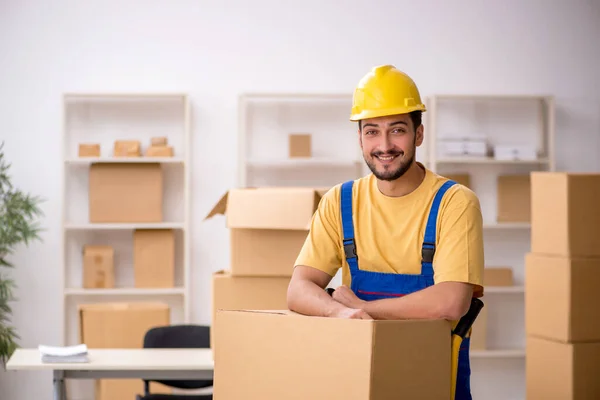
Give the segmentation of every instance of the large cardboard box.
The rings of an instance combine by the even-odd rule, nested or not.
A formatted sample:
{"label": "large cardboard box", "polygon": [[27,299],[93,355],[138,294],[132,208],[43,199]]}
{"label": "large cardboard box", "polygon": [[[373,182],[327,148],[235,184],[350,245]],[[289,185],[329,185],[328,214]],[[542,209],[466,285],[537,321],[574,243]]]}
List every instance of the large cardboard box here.
{"label": "large cardboard box", "polygon": [[[79,305],[80,323],[80,336],[81,342],[86,344],[90,348],[142,348],[144,335],[152,327],[170,325],[170,310],[167,304],[156,302],[132,302],[130,303],[106,303],[84,304]],[[135,399],[136,394],[143,394],[143,384],[141,380],[133,379],[108,379],[95,381],[95,400]],[[151,391],[158,393],[172,393],[171,389],[163,385],[151,383]]]}
{"label": "large cardboard box", "polygon": [[530,175],[500,175],[497,181],[497,222],[530,222],[531,218],[531,200]]}
{"label": "large cardboard box", "polygon": [[89,179],[89,221],[93,223],[125,223],[148,222],[163,222],[163,173],[160,163],[94,163],[90,166]]}
{"label": "large cardboard box", "polygon": [[531,252],[576,257],[600,257],[600,181],[600,173],[532,172],[532,209]]}
{"label": "large cardboard box", "polygon": [[526,330],[527,334],[565,342],[600,341],[600,258],[591,259],[550,256],[528,253],[526,257],[525,270],[525,304]]}
{"label": "large cardboard box", "polygon": [[231,230],[230,257],[231,261],[230,268],[232,275],[247,276],[292,276],[294,263],[305,240],[314,214],[322,195],[322,189],[311,188],[267,187],[265,188],[244,188],[231,190],[223,196],[206,218],[210,218],[218,214],[226,214],[227,227]]}
{"label": "large cardboard box", "polygon": [[600,347],[600,342],[580,343],[576,344],[562,343],[530,336],[527,338],[526,357],[526,399],[531,400],[591,400],[600,399]]}
{"label": "large cardboard box", "polygon": [[472,327],[470,339],[470,350],[483,350],[487,349],[488,323],[488,311],[489,305],[485,305],[481,310],[478,315]]}
{"label": "large cardboard box", "polygon": [[314,317],[300,315],[286,311],[254,311],[234,310],[217,312],[216,329],[219,340],[215,353],[215,376],[214,397],[221,400],[246,399],[308,399],[315,400],[348,399],[380,400],[395,399],[450,399],[451,355],[451,326],[446,320],[417,320],[383,321]]}
{"label": "large cardboard box", "polygon": [[[290,279],[289,277],[265,277],[243,276],[232,276],[229,271],[219,271],[213,274],[212,287],[212,324],[214,327],[217,309],[224,309],[228,310],[243,309],[270,310],[275,309],[287,309],[287,290]],[[211,337],[211,347],[214,343],[214,331]]]}
{"label": "large cardboard box", "polygon": [[174,231],[169,229],[136,229],[134,233],[134,275],[135,287],[140,288],[168,288],[174,286],[175,240]]}

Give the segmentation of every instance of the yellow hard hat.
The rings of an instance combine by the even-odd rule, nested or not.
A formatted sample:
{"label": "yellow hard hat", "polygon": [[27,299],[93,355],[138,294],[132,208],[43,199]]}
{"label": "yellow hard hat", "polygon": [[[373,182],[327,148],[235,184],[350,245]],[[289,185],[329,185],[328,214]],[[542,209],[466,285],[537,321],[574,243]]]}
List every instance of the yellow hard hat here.
{"label": "yellow hard hat", "polygon": [[368,118],[409,113],[416,110],[426,111],[426,107],[422,102],[417,86],[409,76],[392,65],[375,66],[371,71],[362,78],[354,92],[350,121],[356,121]]}

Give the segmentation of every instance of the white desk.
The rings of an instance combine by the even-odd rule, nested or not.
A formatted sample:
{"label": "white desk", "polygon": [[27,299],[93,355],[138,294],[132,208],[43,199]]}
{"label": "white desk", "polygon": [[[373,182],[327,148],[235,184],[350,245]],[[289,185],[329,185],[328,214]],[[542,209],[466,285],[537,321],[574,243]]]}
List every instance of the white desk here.
{"label": "white desk", "polygon": [[53,370],[53,378],[54,396],[55,400],[66,400],[65,379],[104,379],[111,378],[152,380],[163,379],[185,379],[196,380],[213,379],[214,366],[212,349],[88,349],[89,363],[42,363],[38,349],[17,349],[7,363],[7,370]]}

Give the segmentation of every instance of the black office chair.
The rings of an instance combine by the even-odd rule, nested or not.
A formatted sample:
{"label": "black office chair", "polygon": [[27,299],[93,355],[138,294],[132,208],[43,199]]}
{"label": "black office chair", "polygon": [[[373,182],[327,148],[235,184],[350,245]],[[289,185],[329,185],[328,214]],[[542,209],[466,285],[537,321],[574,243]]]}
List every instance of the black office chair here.
{"label": "black office chair", "polygon": [[[210,348],[210,327],[197,325],[174,325],[170,326],[155,327],[147,331],[144,337],[143,348]],[[144,379],[144,395],[137,395],[135,400],[212,400],[212,394],[152,394],[149,390],[150,381]],[[154,380],[152,381],[171,387],[182,389],[197,389],[213,387],[213,380]]]}

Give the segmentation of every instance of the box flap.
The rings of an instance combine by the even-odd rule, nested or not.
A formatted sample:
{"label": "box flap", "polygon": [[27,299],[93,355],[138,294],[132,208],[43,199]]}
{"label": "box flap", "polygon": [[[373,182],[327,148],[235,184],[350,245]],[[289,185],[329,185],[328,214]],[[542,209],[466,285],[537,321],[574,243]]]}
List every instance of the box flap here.
{"label": "box flap", "polygon": [[207,219],[217,214],[227,214],[227,226],[231,228],[308,230],[314,213],[318,205],[324,190],[305,187],[266,187],[262,188],[249,188],[233,189],[223,196],[206,218]]}
{"label": "box flap", "polygon": [[205,220],[212,218],[215,215],[220,214],[225,215],[226,209],[227,208],[228,194],[230,192],[226,192],[220,199],[217,203],[205,218]]}

